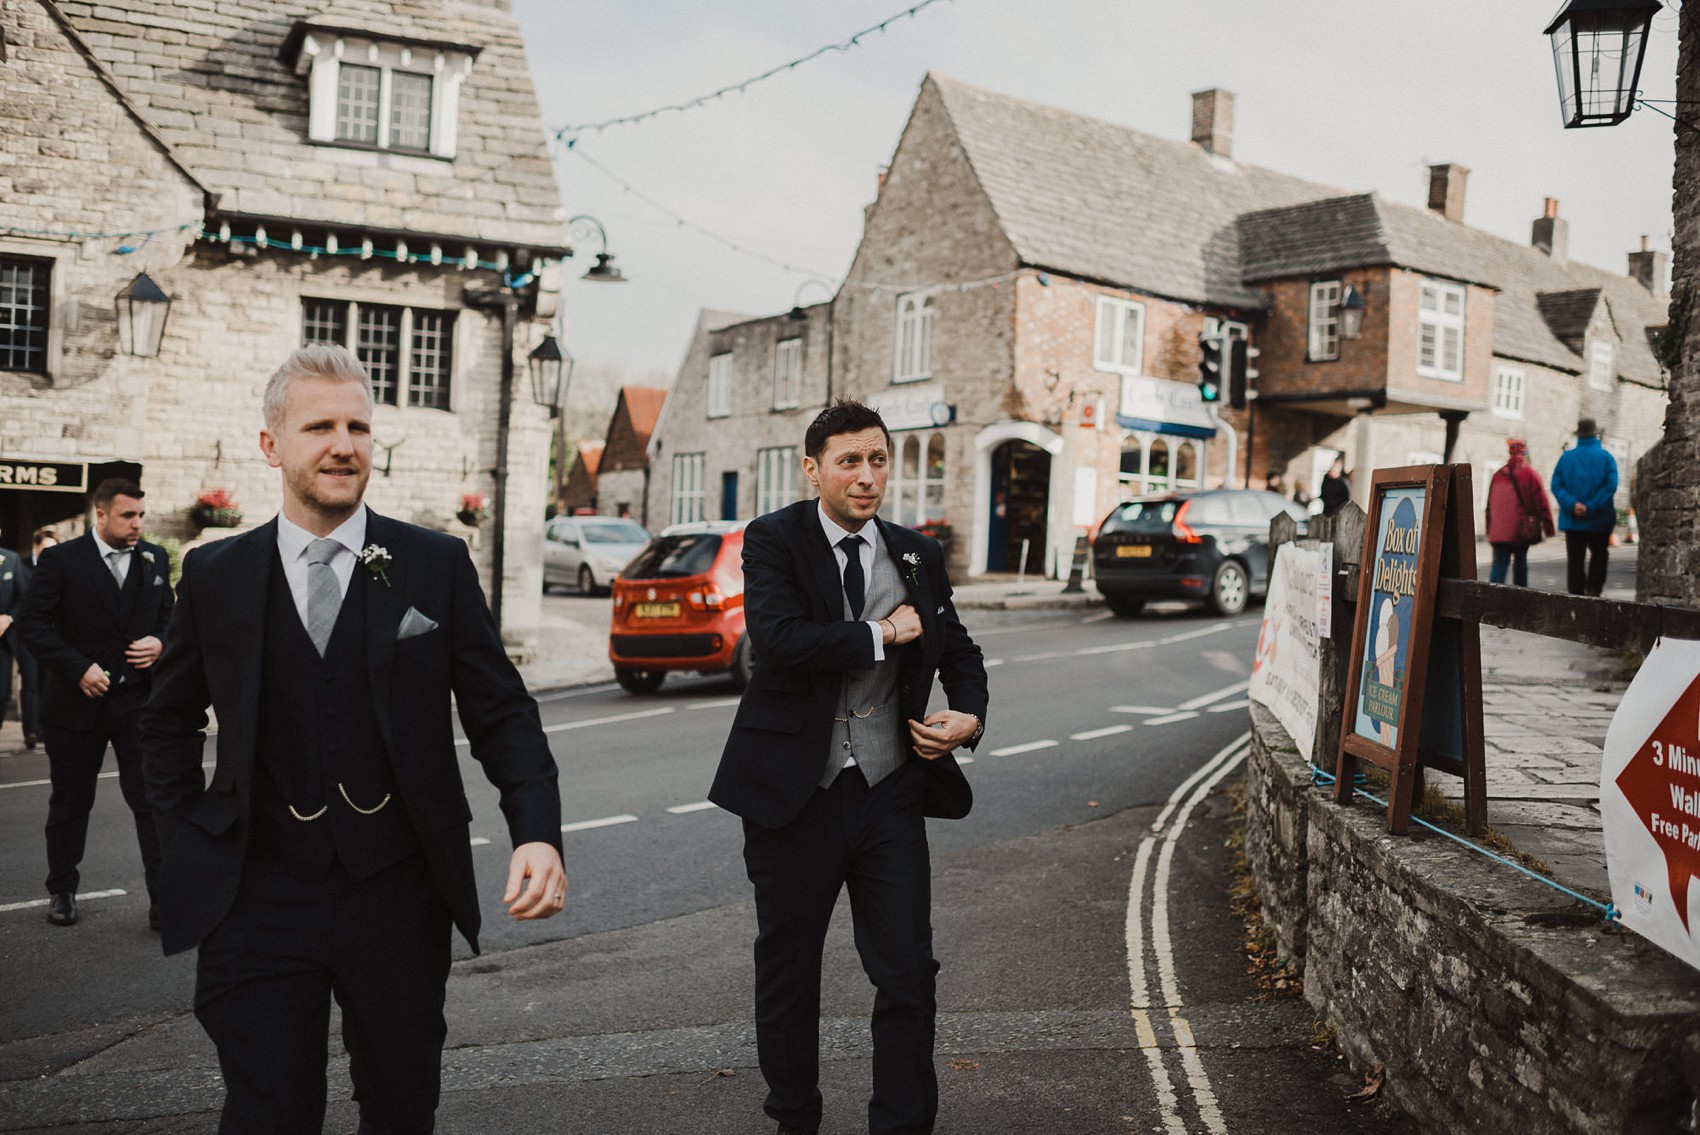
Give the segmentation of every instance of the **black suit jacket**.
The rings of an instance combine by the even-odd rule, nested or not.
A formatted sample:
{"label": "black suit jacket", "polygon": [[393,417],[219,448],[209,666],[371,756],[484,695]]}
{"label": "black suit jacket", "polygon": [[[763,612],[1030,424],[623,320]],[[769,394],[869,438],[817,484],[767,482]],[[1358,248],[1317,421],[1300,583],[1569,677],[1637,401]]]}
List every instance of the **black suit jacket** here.
{"label": "black suit jacket", "polygon": [[18,642],[21,634],[17,625],[29,577],[29,568],[19,554],[8,549],[0,548],[0,615],[11,615],[14,621],[11,627],[4,634],[0,634],[0,660],[14,653],[14,644]]}
{"label": "black suit jacket", "polygon": [[[557,769],[541,727],[537,706],[507,656],[463,540],[368,513],[367,541],[388,551],[387,580],[358,564],[349,585],[367,587],[367,643],[374,710],[399,797],[456,924],[476,951],[480,919],[469,840],[470,810],[459,771],[451,720],[451,693],[474,756],[499,793],[513,844],[540,841],[561,848]],[[194,947],[219,924],[232,904],[246,857],[254,784],[267,591],[277,557],[277,521],[197,549],[185,559],[177,607],[142,725],[147,785],[165,853],[160,882],[163,947],[168,954]],[[217,714],[216,764],[209,783],[201,769],[208,704]],[[439,625],[401,640],[397,634],[410,608]]]}
{"label": "black suit jacket", "polygon": [[111,675],[112,686],[106,700],[124,698],[139,706],[151,685],[153,669],[136,670],[125,661],[124,651],[132,641],[151,635],[164,639],[174,606],[168,554],[160,546],[140,541],[132,553],[130,576],[141,573],[139,594],[125,616],[119,588],[91,533],[45,549],[31,573],[20,620],[23,638],[43,671],[41,707],[43,722],[65,729],[87,728],[92,704],[78,686],[91,664],[98,664]]}
{"label": "black suit jacket", "polygon": [[[844,620],[842,580],[836,556],[818,522],[818,502],[808,499],[754,520],[746,527],[743,546],[745,623],[754,647],[755,667],[732,726],[709,797],[716,805],[765,827],[782,827],[795,817],[821,780],[845,672],[874,666],[874,646],[866,624]],[[935,676],[941,681],[951,709],[987,718],[988,691],[982,654],[958,619],[940,545],[930,537],[876,518],[883,548],[894,561],[924,628],[921,643],[886,649],[900,652],[900,727],[907,742],[908,718],[923,719]],[[929,762],[911,754],[927,774],[926,815],[961,819],[972,806],[972,791],[953,754]]]}

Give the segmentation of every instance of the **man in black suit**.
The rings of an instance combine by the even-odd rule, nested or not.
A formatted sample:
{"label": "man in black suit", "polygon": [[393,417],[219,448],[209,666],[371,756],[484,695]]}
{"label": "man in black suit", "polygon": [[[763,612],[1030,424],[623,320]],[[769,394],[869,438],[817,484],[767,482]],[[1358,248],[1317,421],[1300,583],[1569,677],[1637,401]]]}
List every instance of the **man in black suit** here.
{"label": "man in black suit", "polygon": [[[42,729],[40,704],[41,694],[40,665],[19,631],[10,635],[19,671],[19,694],[21,721],[26,749],[34,750],[39,744]],[[33,535],[31,554],[23,559],[23,573],[24,589],[28,590],[29,582],[44,550],[58,544],[57,534],[53,528],[38,528]]]}
{"label": "man in black suit", "polygon": [[[345,348],[317,344],[295,352],[267,384],[260,448],[283,479],[283,512],[260,529],[195,549],[184,562],[178,605],[143,726],[148,782],[166,852],[161,885],[163,947],[168,954],[199,947],[194,1011],[218,1049],[226,1091],[221,1132],[319,1132],[326,1109],[326,1042],[332,996],[340,1006],[361,1130],[409,1135],[432,1131],[438,1094],[452,923],[475,948],[479,919],[465,795],[451,725],[451,694],[473,755],[498,789],[513,844],[504,899],[515,919],[550,918],[565,902],[557,771],[533,701],[507,657],[464,541],[374,514],[361,501],[370,472],[372,402],[366,373]],[[219,719],[216,764],[208,783],[201,767],[209,702]]]}
{"label": "man in black suit", "polygon": [[20,554],[0,546],[0,721],[4,720],[11,693],[12,664],[15,656],[21,661],[22,656],[17,647],[20,637],[13,629],[22,605],[28,573]]}
{"label": "man in black suit", "polygon": [[163,548],[141,540],[145,509],[142,489],[132,481],[108,478],[94,490],[95,527],[81,537],[45,550],[31,576],[20,621],[23,638],[43,671],[41,715],[52,785],[46,831],[50,923],[67,927],[78,922],[76,894],[99,771],[109,743],[115,752],[122,794],[134,817],[149,898],[149,926],[158,929],[157,884],[161,855],[144,781],[138,726],[173,608],[169,558]]}
{"label": "man in black suit", "polygon": [[[758,922],[755,952],[758,1058],[770,1090],[763,1107],[785,1132],[815,1132],[821,1123],[818,1028],[822,949],[839,889],[849,888],[858,953],[877,991],[872,1018],[873,1084],[868,1126],[873,1135],[931,1133],[938,1108],[933,1058],[936,972],[930,926],[930,865],[924,817],[962,818],[973,798],[952,751],[979,742],[989,697],[982,657],[956,615],[940,546],[926,536],[877,518],[887,479],[890,438],[877,412],[842,399],[823,410],[806,431],[803,467],[820,500],[800,502],[752,521],[744,534],[745,610],[756,661],[722,756],[709,799],[744,819],[746,869],[754,885]],[[951,708],[925,713],[935,674]]]}

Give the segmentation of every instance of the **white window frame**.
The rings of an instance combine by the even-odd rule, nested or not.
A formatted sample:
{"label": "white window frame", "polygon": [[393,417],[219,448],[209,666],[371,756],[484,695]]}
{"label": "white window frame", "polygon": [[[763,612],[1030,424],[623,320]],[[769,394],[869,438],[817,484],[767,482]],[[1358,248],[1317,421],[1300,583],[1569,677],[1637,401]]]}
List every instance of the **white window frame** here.
{"label": "white window frame", "polygon": [[[1107,296],[1098,296],[1092,348],[1094,369],[1113,373],[1142,375],[1145,308],[1143,303]],[[1126,321],[1131,318],[1137,320],[1137,327],[1133,336],[1134,356],[1131,360],[1126,357],[1126,347],[1129,340]],[[1113,348],[1107,358],[1104,349],[1107,331]]]}
{"label": "white window frame", "polygon": [[[343,341],[339,344],[358,354],[360,309],[371,307],[399,309],[400,319],[396,348],[395,401],[377,400],[374,405],[400,409],[454,413],[457,405],[464,354],[461,338],[464,321],[456,309],[439,309],[415,305],[344,300],[312,295],[301,295],[302,344],[307,345],[305,333],[305,304],[312,303],[343,306]],[[414,404],[413,367],[415,321],[418,313],[447,318],[450,324],[444,346],[449,356],[443,405],[425,406]]]}
{"label": "white window frame", "polygon": [[901,295],[897,298],[892,379],[894,383],[921,381],[932,376],[932,344],[935,310],[933,295],[917,292]]}
{"label": "white window frame", "polygon": [[670,524],[694,523],[702,521],[704,517],[705,497],[704,478],[704,453],[676,453],[673,458],[673,474]]}
{"label": "white window frame", "polygon": [[800,405],[800,396],[803,356],[803,341],[801,336],[778,340],[775,344],[773,409],[777,410],[794,409]]}
{"label": "white window frame", "polygon": [[[447,46],[432,48],[312,29],[303,36],[294,67],[296,75],[306,75],[309,95],[307,136],[310,141],[351,149],[378,150],[448,160],[455,158],[458,136],[458,109],[461,86],[472,68],[473,53]],[[337,111],[342,63],[380,69],[377,144],[338,138]],[[424,150],[395,148],[390,141],[393,75],[398,71],[431,77],[432,81],[428,147]]]}
{"label": "white window frame", "polygon": [[1308,295],[1310,300],[1307,342],[1307,361],[1334,361],[1340,358],[1340,308],[1344,283],[1338,279],[1312,282]]}
{"label": "white window frame", "polygon": [[[892,449],[888,463],[888,479],[883,514],[894,523],[912,527],[935,521],[949,521],[944,513],[945,487],[949,470],[948,439],[943,431],[921,430],[907,430],[893,433],[891,441]],[[928,463],[928,455],[936,437],[947,449],[943,468],[934,477]],[[906,476],[904,459],[909,446],[916,446],[916,471],[913,479]],[[939,502],[938,514],[930,514],[929,498],[935,495]]]}
{"label": "white window frame", "polygon": [[[68,271],[75,266],[79,244],[73,245],[60,241],[38,241],[25,237],[0,237],[0,254],[12,258],[49,261],[47,341],[44,367],[41,371],[0,369],[3,374],[28,374],[52,380],[61,374],[66,333],[80,334],[89,318],[81,313],[85,305],[67,296],[66,285]],[[109,316],[112,308],[109,302],[101,313]]]}
{"label": "white window frame", "polygon": [[[1466,288],[1460,283],[1425,277],[1421,282],[1417,318],[1418,329],[1416,370],[1418,375],[1447,381],[1462,382],[1464,377],[1465,347],[1465,325],[1467,306]],[[1434,341],[1434,363],[1426,366],[1422,361],[1422,340],[1427,329],[1432,329]],[[1456,364],[1453,368],[1446,365],[1446,348],[1449,337],[1455,350]],[[1455,314],[1446,310],[1448,298],[1456,298],[1458,310]]]}
{"label": "white window frame", "polygon": [[756,515],[765,515],[788,505],[799,499],[797,487],[797,473],[799,462],[797,446],[761,448],[757,452],[757,494]]}
{"label": "white window frame", "polygon": [[1588,385],[1590,389],[1607,392],[1614,390],[1615,352],[1614,346],[1610,341],[1594,340],[1590,345],[1588,359]]}
{"label": "white window frame", "polygon": [[706,418],[730,417],[732,406],[732,369],[733,353],[723,352],[711,356],[708,361],[706,404]]}
{"label": "white window frame", "polygon": [[1492,416],[1508,419],[1523,420],[1527,378],[1525,370],[1521,368],[1501,365],[1496,368],[1491,403]]}
{"label": "white window frame", "polygon": [[[1208,443],[1203,439],[1143,431],[1123,430],[1118,452],[1117,471],[1119,499],[1123,501],[1151,493],[1170,491],[1182,491],[1202,488],[1208,453]],[[1169,454],[1169,470],[1166,476],[1154,477],[1150,467],[1152,445],[1159,440],[1163,442]],[[1121,472],[1119,460],[1120,454],[1128,449],[1130,442],[1137,443],[1141,452],[1140,469],[1132,472]],[[1191,446],[1194,459],[1194,476],[1183,479],[1178,476],[1179,457],[1182,446]]]}

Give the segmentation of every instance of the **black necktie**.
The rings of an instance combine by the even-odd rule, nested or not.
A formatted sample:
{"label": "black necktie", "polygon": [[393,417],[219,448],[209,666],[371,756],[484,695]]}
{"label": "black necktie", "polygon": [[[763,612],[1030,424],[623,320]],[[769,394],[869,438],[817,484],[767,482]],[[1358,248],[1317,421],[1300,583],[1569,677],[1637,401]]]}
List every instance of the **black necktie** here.
{"label": "black necktie", "polygon": [[843,588],[851,610],[853,618],[860,619],[865,599],[865,580],[860,555],[860,547],[864,540],[858,535],[850,535],[841,540],[838,546],[847,556],[843,577]]}

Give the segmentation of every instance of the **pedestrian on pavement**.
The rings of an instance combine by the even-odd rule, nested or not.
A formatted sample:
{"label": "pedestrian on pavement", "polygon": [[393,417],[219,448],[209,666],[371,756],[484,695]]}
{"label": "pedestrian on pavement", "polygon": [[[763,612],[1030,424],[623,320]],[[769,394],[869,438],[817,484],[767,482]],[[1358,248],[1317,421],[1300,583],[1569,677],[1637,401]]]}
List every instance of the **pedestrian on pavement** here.
{"label": "pedestrian on pavement", "polygon": [[[503,899],[515,919],[550,918],[565,902],[557,771],[533,701],[506,654],[464,541],[378,515],[363,505],[372,452],[370,379],[351,353],[339,346],[315,345],[296,350],[266,385],[260,449],[282,476],[283,512],[256,530],[200,547],[185,558],[177,608],[143,725],[148,784],[168,858],[161,879],[162,945],[168,955],[199,946],[194,1011],[217,1048],[226,1091],[221,1131],[320,1131],[326,1108],[326,1043],[332,996],[340,1006],[361,1130],[412,1134],[432,1131],[439,1093],[452,923],[476,950],[479,913],[468,829],[470,816],[450,724],[451,694],[473,756],[496,787],[514,846]],[[209,702],[220,724],[210,783],[201,768]]]}
{"label": "pedestrian on pavement", "polygon": [[[11,635],[19,672],[19,697],[24,743],[27,750],[34,750],[41,742],[41,679],[39,662],[19,631]],[[23,571],[24,585],[26,590],[44,550],[59,543],[56,532],[51,526],[37,529],[33,535],[31,555],[23,558]]]}
{"label": "pedestrian on pavement", "polygon": [[0,546],[0,721],[4,721],[11,698],[13,659],[20,654],[16,646],[21,637],[13,628],[21,610],[27,582],[27,572],[20,554]]}
{"label": "pedestrian on pavement", "polygon": [[1293,492],[1291,496],[1292,501],[1302,508],[1308,508],[1312,500],[1306,480],[1302,478],[1295,478]]}
{"label": "pedestrian on pavement", "polygon": [[[837,894],[848,886],[860,962],[877,989],[872,1017],[873,1091],[868,1110],[870,1135],[932,1131],[939,1101],[933,1060],[937,963],[931,947],[930,863],[924,817],[961,818],[971,809],[972,792],[952,753],[981,739],[988,698],[983,656],[957,617],[940,547],[935,541],[877,517],[887,484],[890,440],[881,416],[859,403],[839,399],[821,412],[806,430],[803,472],[819,495],[751,521],[744,536],[745,610],[756,661],[710,792],[711,801],[743,818],[745,861],[756,899],[755,1001],[758,1059],[769,1089],[763,1108],[784,1133],[816,1132],[822,1122],[818,1037],[822,950]],[[951,708],[925,714],[936,674]]]}
{"label": "pedestrian on pavement", "polygon": [[1493,550],[1490,583],[1505,583],[1508,566],[1512,568],[1514,586],[1528,586],[1527,555],[1529,547],[1555,532],[1553,517],[1541,480],[1528,461],[1526,443],[1520,439],[1508,439],[1508,460],[1491,478],[1486,501],[1486,520],[1487,536]]}
{"label": "pedestrian on pavement", "polygon": [[1337,455],[1330,465],[1320,485],[1319,494],[1323,507],[1323,515],[1332,516],[1350,500],[1352,489],[1349,477],[1344,468],[1343,455]]}
{"label": "pedestrian on pavement", "polygon": [[1603,448],[1595,419],[1584,417],[1578,421],[1576,444],[1561,455],[1552,473],[1551,488],[1559,507],[1558,528],[1565,533],[1568,562],[1567,584],[1570,595],[1600,596],[1607,573],[1609,540],[1616,521],[1614,498],[1619,480],[1615,458]]}
{"label": "pedestrian on pavement", "polygon": [[1264,490],[1282,496],[1286,496],[1286,491],[1283,476],[1279,470],[1273,469],[1267,471]]}
{"label": "pedestrian on pavement", "polygon": [[141,540],[145,510],[143,489],[127,479],[106,479],[94,490],[95,527],[76,539],[44,549],[30,579],[18,626],[42,673],[41,721],[51,783],[46,829],[48,921],[69,927],[79,920],[76,896],[98,778],[109,743],[115,754],[121,793],[133,816],[149,898],[149,928],[158,929],[156,884],[162,855],[145,788],[139,734],[140,717],[152,686],[152,673],[173,608],[169,558],[163,547]]}

